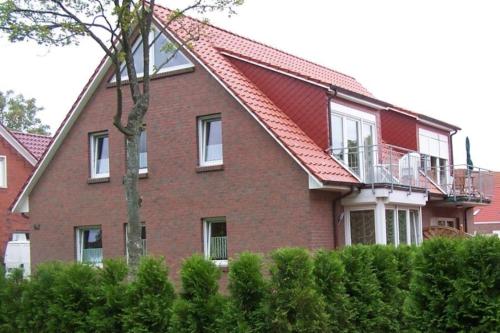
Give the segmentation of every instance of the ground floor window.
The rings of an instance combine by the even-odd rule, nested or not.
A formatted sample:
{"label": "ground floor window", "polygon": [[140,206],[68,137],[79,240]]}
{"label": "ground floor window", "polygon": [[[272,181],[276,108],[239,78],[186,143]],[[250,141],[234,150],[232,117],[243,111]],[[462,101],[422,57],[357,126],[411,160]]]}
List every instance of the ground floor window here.
{"label": "ground floor window", "polygon": [[421,244],[421,227],[419,210],[415,209],[395,208],[393,209],[385,209],[386,235],[386,240],[387,244],[393,244],[397,245],[402,244]]}
{"label": "ground floor window", "polygon": [[76,245],[77,261],[94,265],[98,265],[102,264],[103,257],[102,244],[102,232],[100,226],[93,226],[91,227],[83,227],[77,228],[76,233]]}
{"label": "ground floor window", "polygon": [[453,228],[457,228],[456,218],[436,217],[438,218],[433,218],[431,222],[431,225],[437,226],[441,226]]}
{"label": "ground floor window", "polygon": [[374,210],[357,210],[355,211],[350,211],[350,238],[351,244],[376,244],[375,231],[375,214]]}
{"label": "ground floor window", "polygon": [[203,220],[204,228],[204,251],[206,258],[212,260],[219,266],[227,266],[228,262],[227,239],[227,234],[226,223],[225,218],[217,217],[219,218],[208,218]]}

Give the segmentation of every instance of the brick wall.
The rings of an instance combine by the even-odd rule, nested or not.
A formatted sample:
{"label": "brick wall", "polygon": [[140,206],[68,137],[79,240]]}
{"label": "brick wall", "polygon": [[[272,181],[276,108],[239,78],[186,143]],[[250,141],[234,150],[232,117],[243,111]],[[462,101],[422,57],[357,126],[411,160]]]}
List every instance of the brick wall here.
{"label": "brick wall", "polygon": [[13,214],[8,211],[9,206],[15,198],[18,192],[30,174],[33,167],[2,137],[0,137],[0,155],[6,156],[7,162],[7,188],[0,188],[0,261],[2,264],[6,245],[9,240],[11,234],[16,231],[25,232],[29,230],[29,224],[27,219],[19,214]]}
{"label": "brick wall", "polygon": [[[202,252],[202,217],[226,216],[229,256],[245,250],[267,252],[282,246],[333,247],[332,214],[332,200],[336,193],[314,193],[308,190],[308,176],[243,108],[199,65],[194,72],[152,81],[151,105],[146,119],[148,135],[148,178],[140,180],[140,188],[143,199],[141,214],[147,228],[148,253],[165,256],[175,275],[182,259],[196,252]],[[122,177],[125,171],[124,138],[111,124],[115,101],[115,92],[103,83],[80,116],[51,163],[30,196],[30,220],[32,224],[40,224],[40,229],[32,232],[32,266],[47,260],[75,260],[74,228],[78,226],[102,225],[104,258],[124,256],[124,224],[126,220]],[[197,117],[220,112],[222,120],[224,171],[197,172]],[[88,133],[109,129],[110,147],[110,183],[87,184],[88,170]],[[131,105],[126,102],[125,110]]]}

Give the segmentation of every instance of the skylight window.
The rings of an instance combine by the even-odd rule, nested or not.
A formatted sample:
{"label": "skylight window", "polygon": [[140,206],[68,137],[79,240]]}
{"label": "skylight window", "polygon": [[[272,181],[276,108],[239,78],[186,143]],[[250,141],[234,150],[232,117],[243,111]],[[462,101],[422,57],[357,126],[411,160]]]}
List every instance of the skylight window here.
{"label": "skylight window", "polygon": [[[172,42],[163,34],[156,30],[151,32],[149,38],[153,45],[149,48],[150,66],[149,70],[150,74],[157,74],[194,67],[190,60],[179,50],[176,49],[176,44]],[[140,38],[133,44],[133,54],[135,69],[139,78],[144,75],[144,71],[142,39]],[[125,64],[122,64],[121,75],[122,80],[128,80],[128,74]],[[115,82],[115,78],[113,75],[111,82]]]}

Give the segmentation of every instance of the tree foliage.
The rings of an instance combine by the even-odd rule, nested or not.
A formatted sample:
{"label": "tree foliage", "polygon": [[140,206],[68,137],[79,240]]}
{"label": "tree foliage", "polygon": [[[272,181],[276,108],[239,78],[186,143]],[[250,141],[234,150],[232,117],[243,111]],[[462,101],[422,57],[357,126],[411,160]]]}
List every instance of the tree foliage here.
{"label": "tree foliage", "polygon": [[32,98],[27,99],[21,94],[16,94],[11,90],[4,92],[0,91],[0,122],[6,127],[12,130],[29,133],[36,134],[48,135],[50,127],[42,123],[42,121],[37,116],[38,112],[42,111],[43,107],[37,106],[36,99]]}

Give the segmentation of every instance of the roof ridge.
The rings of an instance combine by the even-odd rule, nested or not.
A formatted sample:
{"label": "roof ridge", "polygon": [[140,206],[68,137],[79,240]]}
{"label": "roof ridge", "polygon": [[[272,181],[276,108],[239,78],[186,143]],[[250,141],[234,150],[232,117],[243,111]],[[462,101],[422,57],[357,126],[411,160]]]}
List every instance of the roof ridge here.
{"label": "roof ridge", "polygon": [[[256,40],[239,34],[231,31],[227,29],[219,27],[207,22],[203,22],[199,19],[191,16],[185,15],[187,17],[200,23],[204,24],[213,28],[232,35],[263,46],[273,50],[284,54],[297,59],[304,61],[308,63],[322,68],[326,70],[335,72],[336,73],[352,79],[359,83],[356,78],[352,76],[339,71],[317,63],[299,56],[290,53]],[[155,5],[164,9],[168,11],[173,11],[172,10],[162,5],[154,3]]]}
{"label": "roof ridge", "polygon": [[11,133],[27,135],[33,136],[37,136],[47,138],[49,139],[53,137],[49,134],[45,135],[44,134],[30,133],[23,132],[21,131],[8,129]]}

